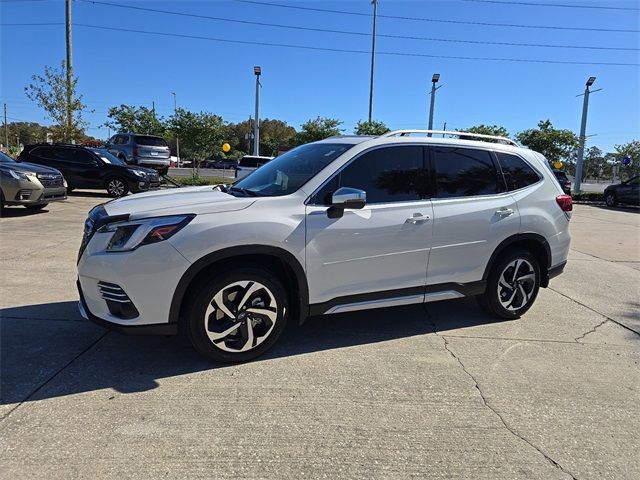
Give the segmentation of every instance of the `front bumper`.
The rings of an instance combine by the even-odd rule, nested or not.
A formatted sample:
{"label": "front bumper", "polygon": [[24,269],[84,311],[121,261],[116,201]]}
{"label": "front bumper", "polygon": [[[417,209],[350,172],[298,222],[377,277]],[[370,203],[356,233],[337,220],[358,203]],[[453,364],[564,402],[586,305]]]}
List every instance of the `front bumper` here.
{"label": "front bumper", "polygon": [[135,164],[142,166],[148,166],[155,169],[159,169],[168,168],[170,164],[170,158],[142,157],[135,157]]}
{"label": "front bumper", "polygon": [[15,206],[18,205],[37,205],[57,201],[66,200],[67,196],[66,188],[64,186],[47,188],[43,186],[39,181],[32,181],[12,179],[8,179],[2,181],[2,186],[6,204]]}
{"label": "front bumper", "polygon": [[[167,241],[141,247],[130,252],[112,253],[103,252],[111,234],[95,233],[86,247],[79,260],[78,267],[78,288],[84,316],[97,323],[122,332],[168,335],[177,332],[177,323],[169,323],[169,314],[174,291],[180,279],[191,264]],[[137,315],[124,315],[122,310],[114,308],[113,302],[109,297],[128,301]],[[105,294],[105,286],[111,293]]]}

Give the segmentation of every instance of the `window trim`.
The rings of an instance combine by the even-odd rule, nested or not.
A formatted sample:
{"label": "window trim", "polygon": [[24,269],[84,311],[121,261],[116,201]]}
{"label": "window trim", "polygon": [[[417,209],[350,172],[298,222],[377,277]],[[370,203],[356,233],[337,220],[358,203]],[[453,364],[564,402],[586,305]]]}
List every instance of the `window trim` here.
{"label": "window trim", "polygon": [[[375,150],[392,147],[415,146],[422,148],[422,168],[426,171],[429,176],[427,184],[431,190],[432,178],[431,172],[428,168],[428,159],[427,144],[417,142],[415,143],[391,143],[372,146],[358,153],[337,169],[309,195],[303,204],[310,206],[329,208],[330,206],[323,203],[313,203],[312,200],[320,191],[346,168],[362,156]],[[414,200],[407,200],[388,202],[376,202],[374,203],[366,202],[366,207],[372,206],[422,202],[432,199],[432,196],[426,196],[422,198]]]}
{"label": "window trim", "polygon": [[[481,148],[476,146],[442,145],[429,144],[425,146],[428,151],[428,156],[430,172],[432,196],[431,201],[441,201],[459,199],[467,199],[493,197],[510,193],[507,187],[503,172],[493,148]],[[500,180],[502,180],[502,187],[504,190],[489,194],[451,197],[445,197],[441,198],[437,197],[437,178],[435,168],[435,163],[433,157],[433,148],[463,148],[469,150],[476,150],[488,153],[494,167],[496,174],[496,186],[500,189]]]}
{"label": "window trim", "polygon": [[[506,188],[505,193],[517,192],[526,188],[528,188],[538,184],[545,179],[543,174],[533,165],[525,158],[521,155],[511,152],[507,152],[492,150],[493,157],[494,157],[504,181],[504,184]],[[517,189],[510,190],[508,183],[498,156],[498,153],[500,153],[508,155],[512,155],[520,159],[534,171],[538,176],[538,181]],[[551,172],[554,178],[556,178],[552,170]]]}

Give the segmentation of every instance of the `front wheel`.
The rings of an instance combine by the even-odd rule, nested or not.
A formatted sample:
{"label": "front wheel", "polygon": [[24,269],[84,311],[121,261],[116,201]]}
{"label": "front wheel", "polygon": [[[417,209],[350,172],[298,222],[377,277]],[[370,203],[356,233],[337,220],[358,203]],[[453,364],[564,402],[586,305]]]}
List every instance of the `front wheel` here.
{"label": "front wheel", "polygon": [[30,205],[25,205],[25,208],[29,210],[38,211],[36,210],[41,210],[47,206],[49,204],[47,203],[42,203],[44,204]]}
{"label": "front wheel", "polygon": [[611,192],[607,192],[605,196],[605,202],[608,207],[614,207],[618,204],[617,199],[615,193]]}
{"label": "front wheel", "polygon": [[527,250],[517,249],[507,253],[496,263],[489,276],[485,293],[477,298],[479,303],[491,316],[506,319],[513,319],[518,318],[528,310],[534,302],[538,294],[540,283],[540,268],[537,259]]}
{"label": "front wheel", "polygon": [[127,182],[120,178],[114,177],[116,178],[110,178],[106,183],[106,187],[107,191],[110,196],[115,198],[123,196],[128,192],[128,187]]}
{"label": "front wheel", "polygon": [[222,362],[242,362],[254,359],[268,350],[276,341],[284,329],[287,321],[288,313],[287,295],[279,280],[265,270],[247,267],[238,269],[216,276],[205,282],[189,305],[186,317],[189,337],[194,347],[199,353],[212,360]]}

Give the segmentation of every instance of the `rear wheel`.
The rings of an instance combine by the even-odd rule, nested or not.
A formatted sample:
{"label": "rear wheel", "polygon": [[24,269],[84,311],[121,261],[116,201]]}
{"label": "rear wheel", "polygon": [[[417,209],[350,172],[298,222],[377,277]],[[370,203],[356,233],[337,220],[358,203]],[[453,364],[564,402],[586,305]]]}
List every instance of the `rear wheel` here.
{"label": "rear wheel", "polygon": [[477,298],[480,305],[492,316],[505,319],[513,319],[518,318],[528,310],[534,302],[538,294],[540,283],[540,269],[538,261],[528,250],[518,249],[506,253],[495,265],[489,276],[485,293]]}
{"label": "rear wheel", "polygon": [[193,345],[198,352],[211,360],[223,362],[244,362],[255,358],[267,351],[276,341],[286,326],[288,314],[288,305],[286,292],[279,281],[267,271],[256,268],[239,268],[234,271],[216,276],[205,282],[189,304],[186,317],[189,337]]}
{"label": "rear wheel", "polygon": [[25,208],[29,210],[34,210],[34,211],[43,209],[44,208],[49,204],[47,203],[42,203],[44,204],[30,205],[25,205]]}
{"label": "rear wheel", "polygon": [[618,203],[617,198],[614,192],[607,192],[605,195],[605,202],[607,206],[611,207],[615,207]]}
{"label": "rear wheel", "polygon": [[123,196],[129,191],[128,186],[126,181],[121,178],[117,177],[113,177],[108,179],[106,183],[106,187],[107,191],[110,196],[115,198]]}

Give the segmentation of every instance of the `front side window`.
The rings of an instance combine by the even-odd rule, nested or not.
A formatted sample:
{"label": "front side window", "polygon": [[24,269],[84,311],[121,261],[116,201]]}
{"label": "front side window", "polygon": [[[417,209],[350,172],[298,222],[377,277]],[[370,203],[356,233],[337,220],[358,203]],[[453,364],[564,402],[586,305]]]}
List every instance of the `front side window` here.
{"label": "front side window", "polygon": [[489,151],[455,147],[432,147],[433,166],[436,178],[436,198],[448,198],[495,194],[500,192],[497,171]]}
{"label": "front side window", "polygon": [[367,152],[350,163],[339,173],[336,187],[347,187],[359,189],[365,191],[367,196],[367,204],[412,201],[424,198],[427,185],[423,148],[419,146],[391,146],[377,149]]}
{"label": "front side window", "polygon": [[[508,190],[511,191],[526,187],[539,181],[540,177],[523,159],[515,155],[500,152],[496,152],[507,186]],[[565,174],[563,180],[567,179]]]}
{"label": "front side window", "polygon": [[244,194],[254,196],[278,196],[287,195],[296,191],[339,156],[351,148],[354,144],[340,143],[335,144],[327,143],[314,143],[299,146],[268,162],[234,185],[229,192],[233,194]]}

